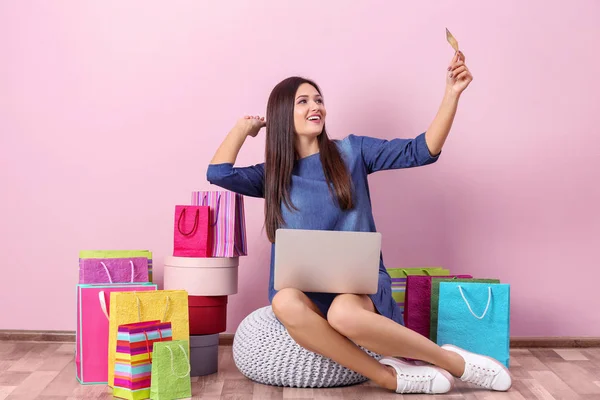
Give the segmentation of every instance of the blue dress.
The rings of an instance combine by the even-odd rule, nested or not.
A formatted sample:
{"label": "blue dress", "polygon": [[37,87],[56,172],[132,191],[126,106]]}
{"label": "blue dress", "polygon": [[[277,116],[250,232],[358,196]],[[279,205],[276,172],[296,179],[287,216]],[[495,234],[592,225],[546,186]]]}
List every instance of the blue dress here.
{"label": "blue dress", "polygon": [[[437,161],[439,154],[435,156],[431,155],[425,141],[425,134],[423,133],[412,139],[398,139],[387,140],[363,136],[350,135],[343,139],[335,141],[351,175],[353,186],[353,209],[345,211],[340,209],[330,195],[318,153],[296,160],[293,170],[290,194],[292,202],[299,210],[294,212],[283,206],[282,211],[286,228],[301,229],[375,232],[376,228],[372,212],[368,180],[368,175],[377,171],[423,166]],[[228,190],[252,197],[264,197],[264,163],[246,167],[234,167],[231,163],[209,164],[207,171],[207,178],[209,182]],[[391,279],[380,255],[378,292],[370,296],[378,313],[403,325],[403,317],[392,296]],[[336,294],[335,293],[306,293],[325,316]],[[272,243],[271,251],[269,293],[269,302],[273,299],[276,292],[274,288],[274,255],[275,247]]]}

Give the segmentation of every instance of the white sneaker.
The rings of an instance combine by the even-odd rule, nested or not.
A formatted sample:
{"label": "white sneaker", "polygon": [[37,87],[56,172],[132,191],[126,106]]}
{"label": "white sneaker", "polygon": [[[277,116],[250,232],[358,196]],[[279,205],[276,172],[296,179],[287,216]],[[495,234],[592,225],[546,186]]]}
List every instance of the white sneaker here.
{"label": "white sneaker", "polygon": [[462,381],[472,383],[485,388],[500,391],[505,391],[509,390],[512,384],[512,378],[507,368],[501,363],[493,358],[473,353],[449,344],[440,346],[444,349],[455,352],[462,356],[465,361],[465,368],[464,373],[460,378]]}
{"label": "white sneaker", "polygon": [[421,365],[411,364],[392,357],[383,357],[379,362],[385,365],[391,366],[395,369],[397,378],[397,384],[396,393],[418,393],[437,394],[446,393],[454,387],[454,377],[446,371],[440,368],[430,365]]}

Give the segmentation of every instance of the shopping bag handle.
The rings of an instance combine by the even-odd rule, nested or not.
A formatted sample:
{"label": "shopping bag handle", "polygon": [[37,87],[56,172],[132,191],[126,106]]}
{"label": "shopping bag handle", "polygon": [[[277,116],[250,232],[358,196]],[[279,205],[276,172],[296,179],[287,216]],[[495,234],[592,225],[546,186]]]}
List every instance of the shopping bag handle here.
{"label": "shopping bag handle", "polygon": [[[220,192],[217,198],[217,205],[215,215],[215,219],[214,223],[211,223],[210,226],[214,226],[217,224],[220,207],[220,204],[221,194]],[[205,206],[205,203],[207,199],[208,193],[205,193],[202,199],[201,206]]]}
{"label": "shopping bag handle", "polygon": [[189,236],[194,233],[197,227],[198,222],[199,218],[199,209],[196,209],[195,219],[194,220],[194,224],[191,230],[187,233],[183,232],[181,229],[181,221],[184,216],[186,212],[187,208],[183,208],[182,212],[180,214],[178,221],[178,230],[181,234],[185,236]]}
{"label": "shopping bag handle", "polygon": [[101,308],[103,312],[107,319],[108,320],[110,320],[109,315],[107,308],[105,296],[105,292],[104,291],[100,291],[98,294],[99,296],[99,300]]}
{"label": "shopping bag handle", "polygon": [[[101,261],[102,262],[100,262],[104,269],[108,277],[110,283],[113,284],[113,281],[109,271],[105,263]],[[134,281],[134,265],[132,260],[129,260],[129,261],[131,265],[131,278],[130,282],[133,283]]]}
{"label": "shopping bag handle", "polygon": [[[426,268],[422,268],[418,270],[420,270],[424,272],[427,276],[432,276],[432,273],[428,270]],[[399,269],[406,275],[404,276],[409,276],[408,272],[411,272],[407,269]]]}
{"label": "shopping bag handle", "polygon": [[[142,332],[144,333],[146,345],[148,356],[148,361],[151,362],[152,362],[152,356],[150,348],[150,344],[148,336],[146,331]],[[157,328],[157,329],[159,336],[159,341],[163,341],[162,333],[160,328]]]}
{"label": "shopping bag handle", "polygon": [[484,318],[488,311],[491,300],[492,295],[491,286],[488,286],[488,299],[486,307],[482,315],[481,316],[477,316],[473,311],[463,292],[463,288],[459,285],[457,286],[460,292],[463,299],[472,315],[476,318],[480,320]]}
{"label": "shopping bag handle", "polygon": [[178,346],[181,350],[182,351],[187,364],[188,368],[187,372],[183,375],[180,376],[176,374],[175,370],[174,369],[174,356],[173,352],[169,346],[165,346],[169,351],[170,352],[171,360],[171,365],[172,373],[175,377],[179,378],[183,378],[187,377],[190,373],[191,371],[191,367],[190,362],[184,349],[180,343]]}
{"label": "shopping bag handle", "polygon": [[[161,318],[161,322],[165,322],[166,315],[169,308],[170,301],[170,297],[168,296],[166,296],[166,300],[165,298],[166,304],[165,310],[162,320]],[[141,310],[140,301],[139,297],[136,294],[136,298],[138,315],[139,322],[142,322],[141,314]]]}

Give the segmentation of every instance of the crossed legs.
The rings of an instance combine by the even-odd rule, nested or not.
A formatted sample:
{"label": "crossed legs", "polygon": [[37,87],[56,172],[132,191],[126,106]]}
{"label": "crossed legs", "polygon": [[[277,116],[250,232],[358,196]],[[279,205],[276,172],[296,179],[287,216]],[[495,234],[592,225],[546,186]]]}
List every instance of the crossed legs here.
{"label": "crossed legs", "polygon": [[337,296],[331,305],[327,316],[323,315],[313,302],[301,291],[289,288],[281,290],[273,297],[272,306],[274,313],[286,328],[290,335],[298,344],[311,351],[332,359],[341,365],[361,374],[381,386],[395,391],[397,383],[394,369],[380,363],[361,350],[355,343],[381,355],[412,358],[428,362],[446,370],[455,376],[462,376],[465,366],[464,359],[456,353],[443,349],[425,337],[387,318],[376,313],[374,306],[369,297],[365,295],[344,294]]}

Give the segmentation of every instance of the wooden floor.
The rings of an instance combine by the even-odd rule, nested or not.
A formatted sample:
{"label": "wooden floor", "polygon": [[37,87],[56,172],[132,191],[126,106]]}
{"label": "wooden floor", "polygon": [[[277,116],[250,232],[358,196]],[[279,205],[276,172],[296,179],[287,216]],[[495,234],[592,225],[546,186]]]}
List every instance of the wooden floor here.
{"label": "wooden floor", "polygon": [[[273,387],[253,383],[240,374],[234,365],[230,346],[222,346],[219,350],[219,373],[208,376],[192,378],[192,393],[195,399],[215,400],[220,399],[384,399],[412,399],[416,400],[431,399],[462,399],[475,400],[498,399],[554,399],[559,400],[600,399],[600,348],[576,349],[511,349],[511,370],[514,379],[513,388],[507,393],[493,392],[466,385],[457,380],[457,388],[449,395],[399,395],[380,388],[370,383],[343,388],[321,389],[300,389]],[[53,343],[0,341],[0,400],[16,400],[35,399],[52,400],[83,399],[112,399],[111,391],[105,385],[87,386],[79,385],[75,378],[74,343]]]}

